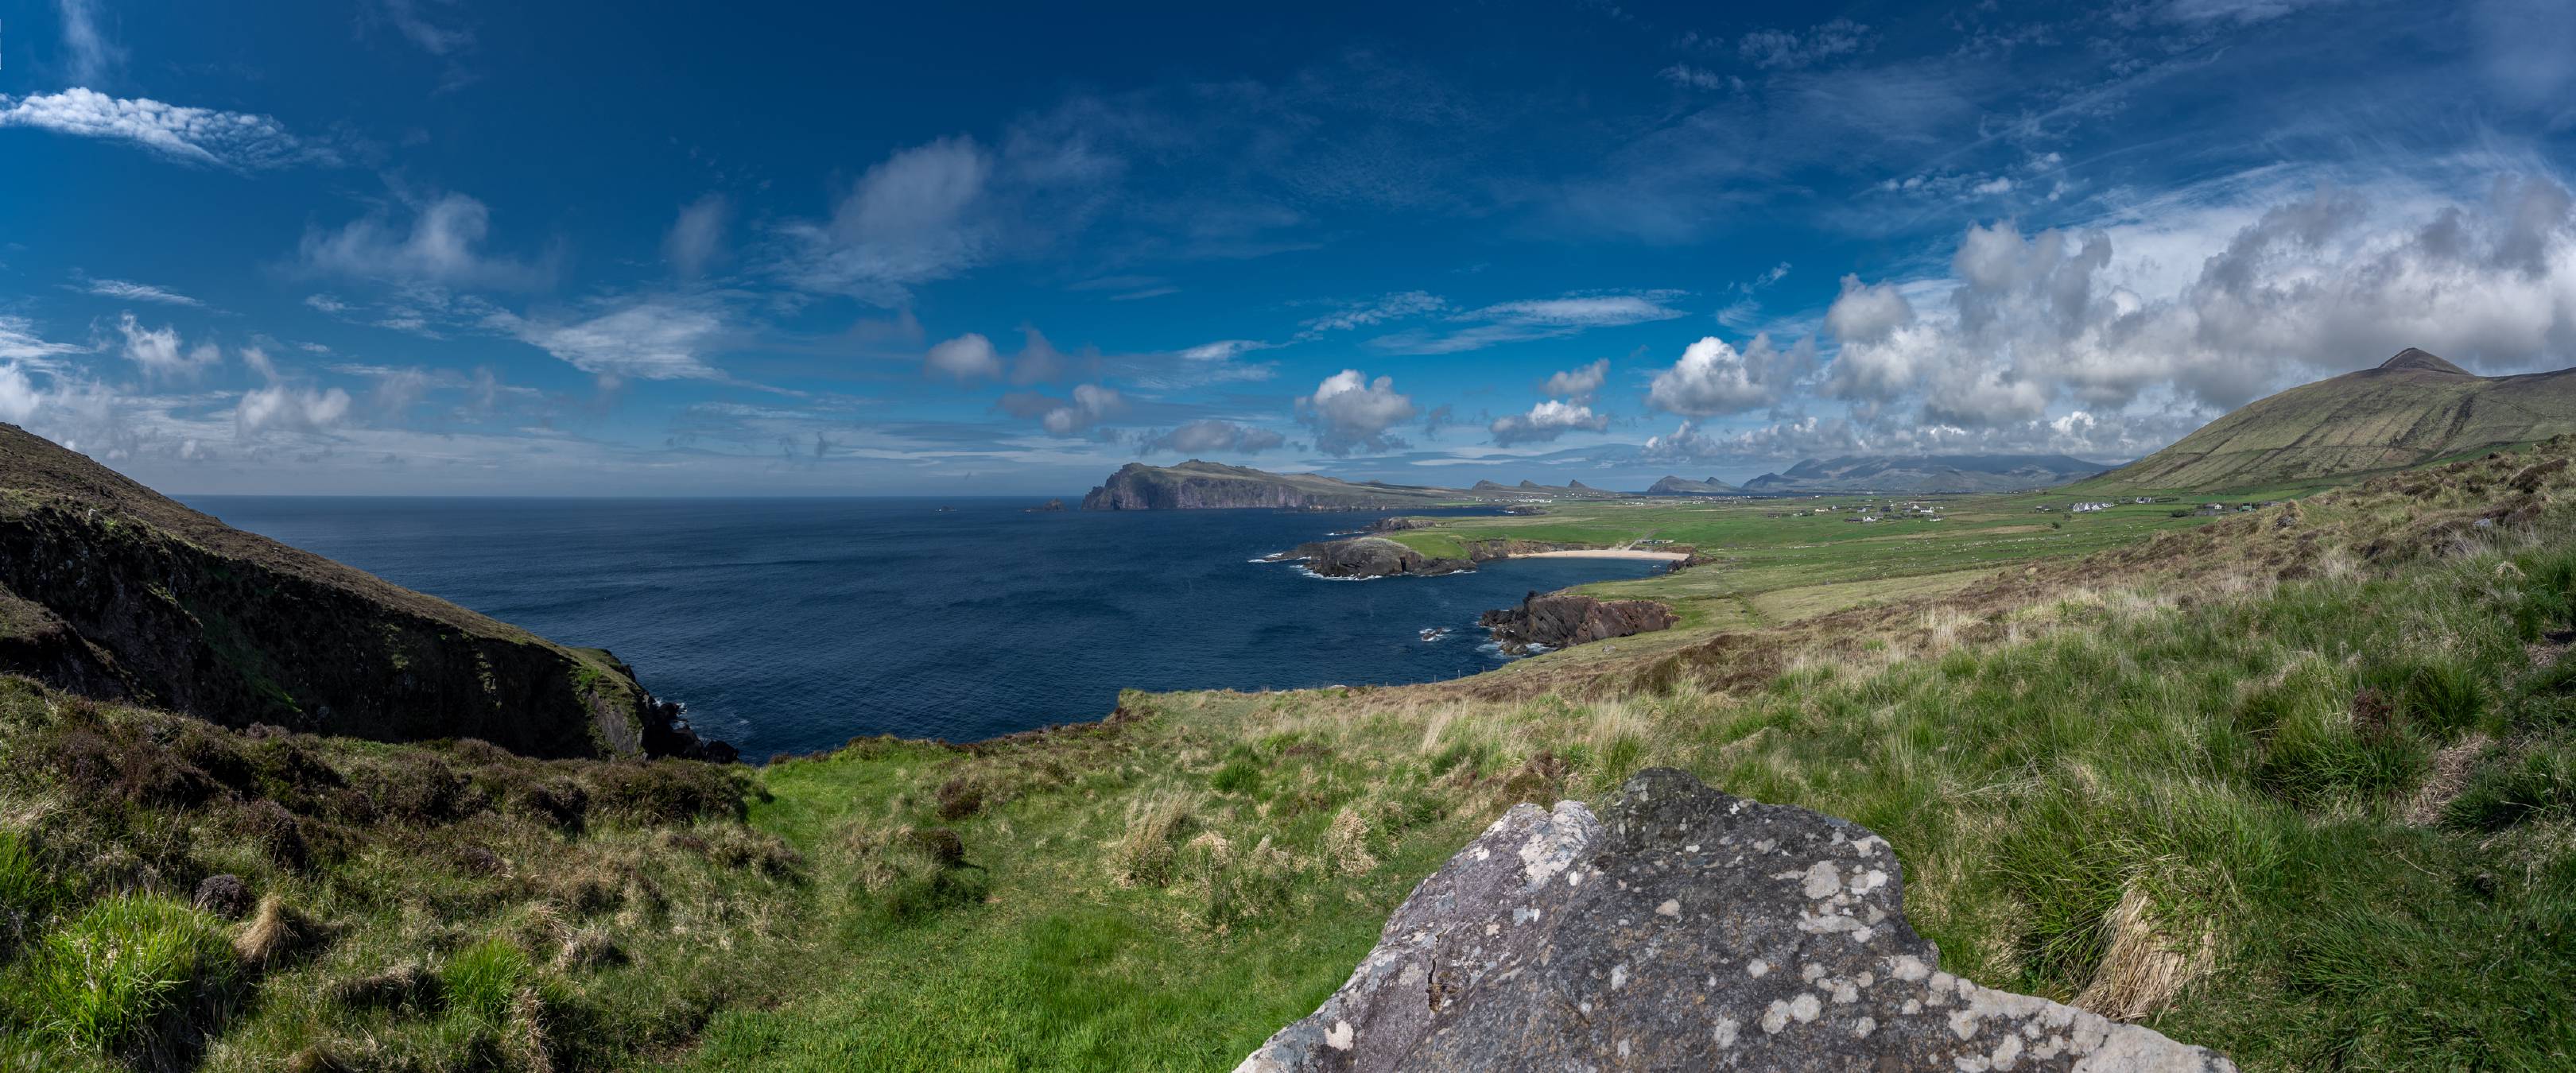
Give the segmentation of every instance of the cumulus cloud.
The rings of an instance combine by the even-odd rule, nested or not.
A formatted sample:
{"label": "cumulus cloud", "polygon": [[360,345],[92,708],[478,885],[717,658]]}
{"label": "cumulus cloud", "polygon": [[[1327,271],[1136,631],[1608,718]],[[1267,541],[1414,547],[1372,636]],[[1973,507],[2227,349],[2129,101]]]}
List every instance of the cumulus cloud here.
{"label": "cumulus cloud", "polygon": [[1802,339],[1785,349],[1777,347],[1766,332],[1755,337],[1742,352],[1715,337],[1705,337],[1690,345],[1674,366],[1654,375],[1646,401],[1654,409],[1689,417],[1704,418],[1739,413],[1777,404],[1791,385],[1814,368],[1818,358],[1813,338]]}
{"label": "cumulus cloud", "polygon": [[997,378],[1003,374],[1003,363],[1001,357],[989,339],[979,333],[968,333],[933,345],[924,356],[924,373],[950,377],[962,382],[976,379]]}
{"label": "cumulus cloud", "polygon": [[1605,358],[1576,369],[1556,372],[1544,383],[1542,393],[1548,396],[1566,398],[1581,402],[1589,402],[1605,383],[1609,360]]}
{"label": "cumulus cloud", "polygon": [[352,399],[340,388],[317,389],[284,385],[271,385],[245,392],[235,408],[236,434],[242,438],[251,438],[268,431],[320,432],[339,424],[349,415]]}
{"label": "cumulus cloud", "polygon": [[42,394],[22,367],[16,361],[0,362],[0,421],[16,424],[24,423],[35,413],[42,400]]}
{"label": "cumulus cloud", "polygon": [[220,350],[212,343],[202,343],[194,347],[185,347],[175,327],[167,326],[156,329],[145,329],[132,313],[121,315],[118,330],[123,339],[121,355],[141,367],[147,375],[183,377],[191,376],[220,361]]}
{"label": "cumulus cloud", "polygon": [[1024,326],[1021,330],[1024,337],[1023,349],[1014,358],[1010,374],[1011,383],[1021,385],[1055,382],[1068,378],[1072,370],[1073,360],[1057,348],[1036,328]]}
{"label": "cumulus cloud", "polygon": [[[2016,427],[2081,408],[2098,420],[2159,398],[2206,416],[2305,380],[2372,365],[2412,345],[2494,373],[2565,364],[2576,348],[2576,199],[2553,178],[2507,177],[2495,180],[2483,198],[2459,200],[2405,189],[2324,189],[2270,205],[2248,222],[2208,236],[2196,272],[2164,273],[2190,239],[2110,227],[2024,234],[2007,221],[1968,229],[1931,306],[1920,309],[1895,287],[1847,279],[1825,322],[1840,344],[1825,390],[1889,422],[1968,429]],[[2144,252],[2121,249],[2132,238]]]}
{"label": "cumulus cloud", "polygon": [[1191,455],[1221,452],[1250,454],[1275,449],[1285,443],[1285,437],[1276,431],[1216,419],[1201,419],[1143,438],[1139,448],[1142,453],[1168,452]]}
{"label": "cumulus cloud", "polygon": [[1492,422],[1489,429],[1495,444],[1505,447],[1521,443],[1553,441],[1566,432],[1577,430],[1603,431],[1610,421],[1606,414],[1597,414],[1588,407],[1580,404],[1551,399],[1538,403],[1524,415],[1508,415]]}
{"label": "cumulus cloud", "polygon": [[447,193],[410,203],[412,218],[407,227],[399,226],[381,212],[360,218],[335,231],[308,230],[299,246],[302,260],[314,270],[392,283],[525,288],[541,285],[552,275],[547,268],[483,253],[479,248],[490,232],[490,210],[483,202],[464,194]]}
{"label": "cumulus cloud", "polygon": [[1295,400],[1299,420],[1313,428],[1317,450],[1340,457],[1366,451],[1381,452],[1405,446],[1405,441],[1388,433],[1391,428],[1415,418],[1420,412],[1409,397],[1393,390],[1390,377],[1381,376],[1372,381],[1358,370],[1345,370],[1324,379],[1312,395]]}
{"label": "cumulus cloud", "polygon": [[1041,426],[1051,435],[1060,437],[1077,435],[1124,411],[1126,404],[1120,393],[1113,389],[1091,384],[1079,384],[1073,389],[1071,403],[1051,409],[1040,416]]}
{"label": "cumulus cloud", "polygon": [[731,216],[731,201],[720,193],[708,193],[683,208],[665,237],[663,248],[665,258],[683,278],[696,278],[723,256],[726,230]]}
{"label": "cumulus cloud", "polygon": [[704,354],[724,331],[721,319],[709,310],[674,301],[642,300],[587,319],[564,321],[531,320],[506,313],[492,314],[487,323],[547,352],[581,370],[609,380],[638,379],[656,380],[719,379],[724,375],[704,361]]}
{"label": "cumulus cloud", "polygon": [[269,116],[174,105],[144,98],[120,99],[85,88],[73,88],[58,93],[21,96],[0,95],[0,127],[26,126],[74,136],[130,142],[169,159],[195,164],[247,170],[282,167],[301,162],[330,163],[335,161],[328,149],[306,145]]}
{"label": "cumulus cloud", "polygon": [[912,285],[950,277],[986,261],[997,238],[983,211],[994,168],[992,156],[970,137],[954,137],[899,151],[870,169],[835,207],[829,221],[793,223],[785,232],[799,249],[782,269],[791,282],[807,290],[848,295],[885,306],[903,304]]}

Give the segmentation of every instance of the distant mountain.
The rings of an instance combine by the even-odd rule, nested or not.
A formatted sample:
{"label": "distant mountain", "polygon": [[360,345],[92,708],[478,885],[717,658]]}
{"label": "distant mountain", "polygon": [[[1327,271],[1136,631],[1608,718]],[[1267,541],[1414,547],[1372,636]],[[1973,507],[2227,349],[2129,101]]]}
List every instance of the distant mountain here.
{"label": "distant mountain", "polygon": [[2105,490],[2150,489],[2218,491],[2315,482],[2414,466],[2441,457],[2576,432],[2576,369],[2518,376],[2480,377],[2426,351],[2408,348],[2377,367],[2300,386],[2238,408],[2159,452],[2087,483]]}
{"label": "distant mountain", "polygon": [[1456,489],[1371,482],[1351,482],[1315,474],[1277,474],[1251,468],[1194,460],[1166,468],[1130,462],[1085,496],[1081,507],[1086,510],[1215,509],[1257,507],[1286,508],[1322,507],[1348,509],[1426,507],[1481,498]]}
{"label": "distant mountain", "polygon": [[1661,496],[1741,494],[1742,489],[1713,477],[1696,481],[1669,475],[1659,480],[1647,490],[1647,494]]}
{"label": "distant mountain", "polygon": [[1952,455],[1944,456],[1847,456],[1827,460],[1805,459],[1783,473],[1767,473],[1746,482],[1743,491],[1770,493],[1889,493],[1913,494],[2020,491],[2061,485],[2101,474],[2108,467],[2063,455]]}

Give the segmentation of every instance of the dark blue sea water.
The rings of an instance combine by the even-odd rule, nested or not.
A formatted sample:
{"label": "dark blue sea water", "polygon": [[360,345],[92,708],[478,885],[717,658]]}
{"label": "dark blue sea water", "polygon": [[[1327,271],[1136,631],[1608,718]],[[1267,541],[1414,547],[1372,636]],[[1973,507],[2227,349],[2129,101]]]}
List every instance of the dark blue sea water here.
{"label": "dark blue sea water", "polygon": [[[1491,563],[1473,574],[1334,583],[1249,559],[1369,522],[1382,515],[1240,511],[1023,513],[1027,500],[765,499],[725,501],[348,498],[201,496],[187,502],[229,522],[568,643],[612,649],[656,695],[686,703],[693,724],[755,756],[833,748],[854,736],[884,733],[965,741],[1108,714],[1121,687],[1154,690],[1406,683],[1464,676],[1499,664],[1475,618],[1535,590],[1652,573],[1658,563],[1545,558]],[[1448,640],[1420,641],[1423,627],[1454,628]]]}

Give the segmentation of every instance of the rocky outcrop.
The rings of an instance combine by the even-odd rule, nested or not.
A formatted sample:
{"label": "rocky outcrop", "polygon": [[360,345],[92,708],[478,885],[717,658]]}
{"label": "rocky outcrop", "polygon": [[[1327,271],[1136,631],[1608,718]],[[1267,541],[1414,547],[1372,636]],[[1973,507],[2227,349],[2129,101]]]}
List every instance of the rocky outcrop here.
{"label": "rocky outcrop", "polygon": [[0,668],[91,696],[153,704],[232,726],[264,723],[305,731],[389,740],[477,737],[526,753],[558,756],[709,755],[672,706],[658,703],[637,684],[629,668],[605,650],[567,647],[329,560],[223,525],[83,457],[10,425],[0,425]]}
{"label": "rocky outcrop", "polygon": [[1333,578],[1369,578],[1395,576],[1433,576],[1470,570],[1474,564],[1466,559],[1429,557],[1403,544],[1383,537],[1365,536],[1348,539],[1309,543],[1271,557],[1272,561],[1303,561],[1310,573]]}
{"label": "rocky outcrop", "polygon": [[1024,512],[1059,512],[1066,509],[1066,505],[1062,499],[1050,499],[1034,507],[1023,508]]}
{"label": "rocky outcrop", "polygon": [[1978,1071],[2121,1073],[2231,1073],[2225,1057],[2067,1005],[1988,988],[1938,970],[1938,951],[1906,923],[1900,862],[1886,841],[1856,825],[1817,813],[1730,797],[1675,769],[1639,773],[1597,819],[1582,803],[1516,807],[1415,890],[1386,924],[1379,944],[1316,1013],[1281,1030],[1238,1067],[1237,1073],[1489,1069]]}
{"label": "rocky outcrop", "polygon": [[1557,650],[1571,645],[1668,629],[1679,619],[1667,605],[1651,600],[1607,600],[1566,592],[1544,593],[1531,592],[1519,607],[1486,611],[1478,623],[1489,630],[1506,653],[1521,654],[1538,647]]}
{"label": "rocky outcrop", "polygon": [[1428,518],[1400,516],[1395,516],[1378,520],[1366,527],[1368,533],[1387,533],[1430,528],[1438,524],[1435,520]]}

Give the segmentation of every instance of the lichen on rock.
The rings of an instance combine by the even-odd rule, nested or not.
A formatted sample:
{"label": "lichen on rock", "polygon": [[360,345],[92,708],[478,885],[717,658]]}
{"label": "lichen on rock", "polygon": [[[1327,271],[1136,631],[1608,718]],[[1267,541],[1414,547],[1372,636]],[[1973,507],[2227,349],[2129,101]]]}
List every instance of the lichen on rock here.
{"label": "lichen on rock", "polygon": [[2223,1056],[2070,1006],[1994,989],[1939,971],[1936,947],[1913,932],[1903,916],[1901,868],[1891,846],[1863,827],[1803,809],[1762,804],[1714,791],[1681,771],[1655,768],[1633,777],[1598,819],[1583,804],[1518,805],[1413,892],[1348,982],[1312,1015],[1281,1030],[1238,1067],[1238,1073],[1535,1068],[1945,1071],[2077,1070],[2086,1073],[2224,1073],[2234,1068]]}

